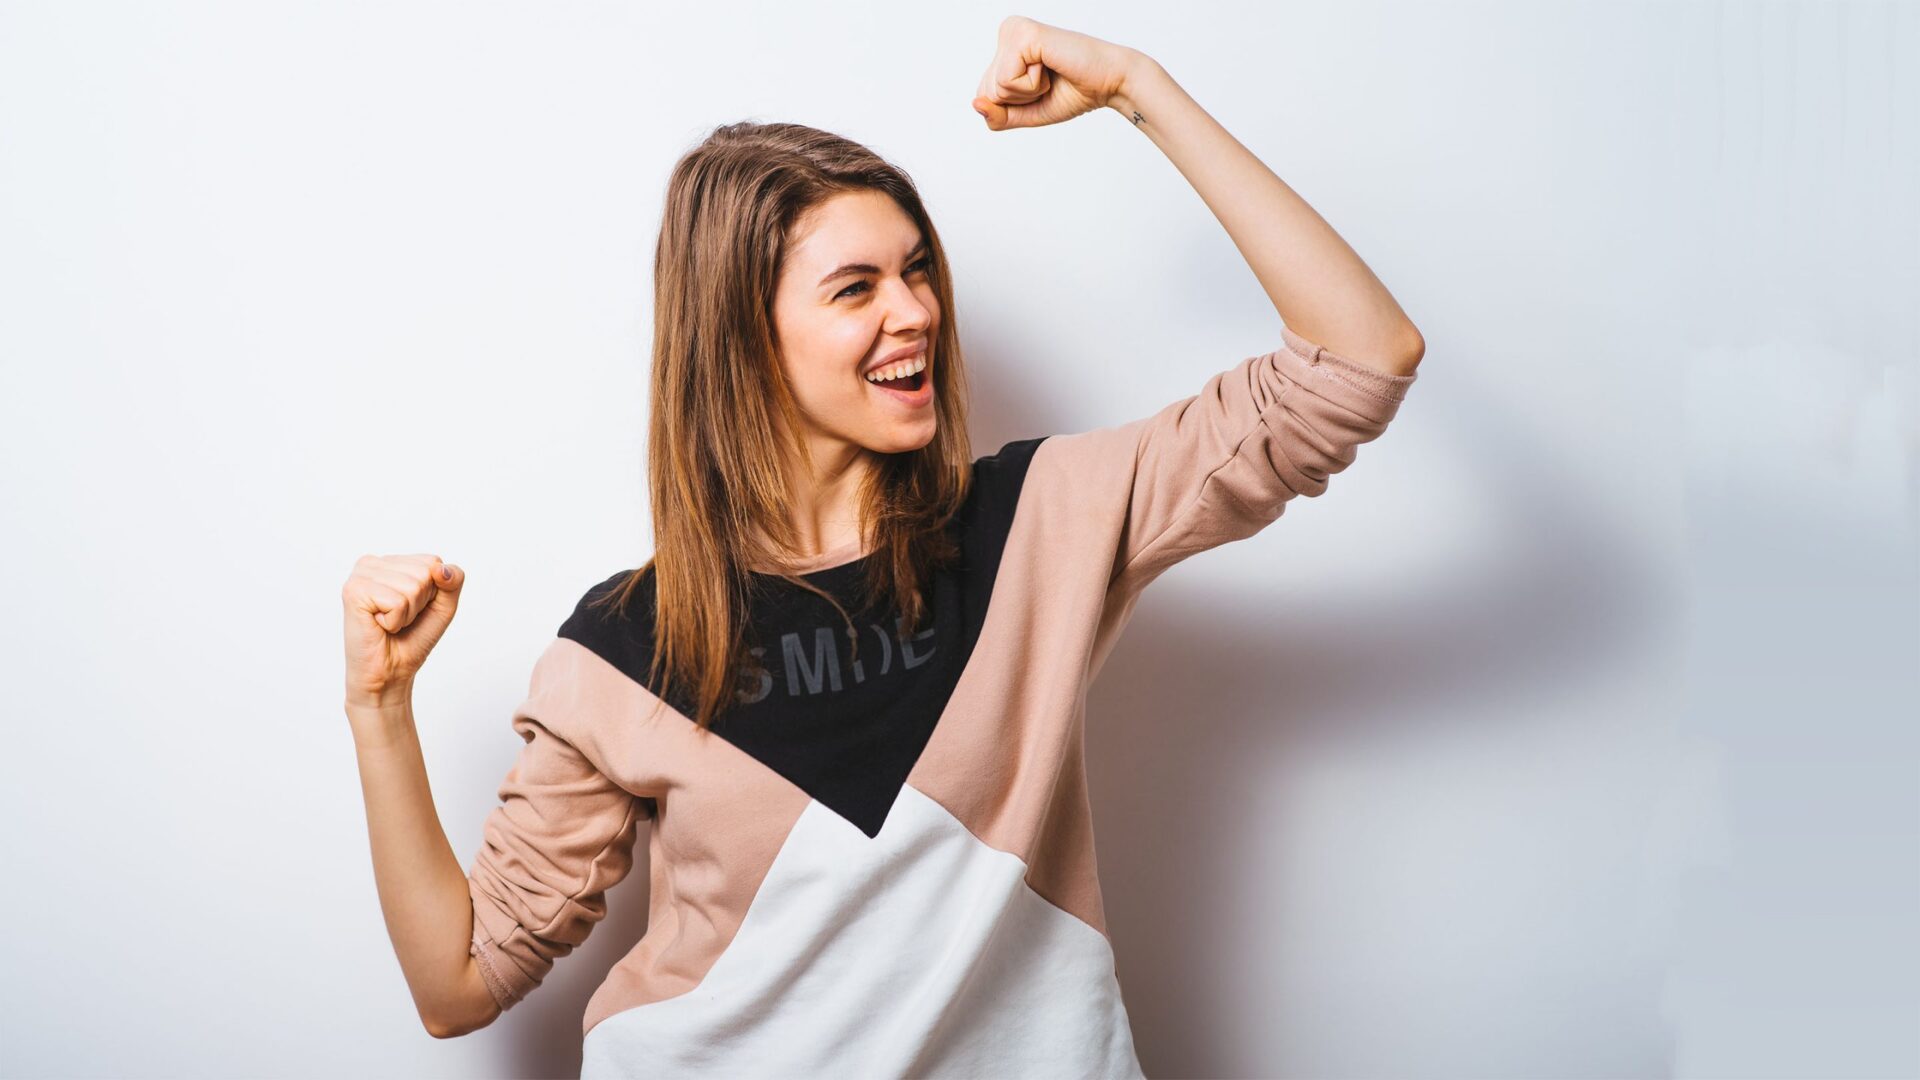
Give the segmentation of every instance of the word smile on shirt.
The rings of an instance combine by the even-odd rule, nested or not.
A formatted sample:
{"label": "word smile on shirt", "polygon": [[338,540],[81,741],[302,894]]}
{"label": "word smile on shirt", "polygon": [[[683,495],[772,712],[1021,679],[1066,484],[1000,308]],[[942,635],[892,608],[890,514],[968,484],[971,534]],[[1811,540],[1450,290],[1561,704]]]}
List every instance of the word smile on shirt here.
{"label": "word smile on shirt", "polygon": [[916,634],[906,634],[904,615],[895,615],[893,631],[876,622],[866,624],[879,648],[877,659],[869,648],[857,659],[851,647],[838,646],[846,629],[845,624],[785,632],[779,639],[777,660],[769,662],[766,645],[757,645],[747,650],[754,660],[741,664],[736,699],[744,705],[757,704],[781,689],[791,698],[843,692],[868,681],[868,660],[877,660],[875,678],[912,671],[933,658],[936,646],[925,642],[936,633],[932,626]]}

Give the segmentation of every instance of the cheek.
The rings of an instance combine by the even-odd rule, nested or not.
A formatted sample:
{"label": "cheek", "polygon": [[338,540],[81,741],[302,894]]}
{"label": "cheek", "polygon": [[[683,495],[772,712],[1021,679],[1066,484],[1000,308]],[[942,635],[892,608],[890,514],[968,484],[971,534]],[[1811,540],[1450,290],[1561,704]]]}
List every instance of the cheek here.
{"label": "cheek", "polygon": [[858,373],[862,361],[871,353],[878,329],[858,319],[843,318],[816,324],[787,351],[785,371],[799,401],[808,412],[823,417],[863,401],[864,385]]}

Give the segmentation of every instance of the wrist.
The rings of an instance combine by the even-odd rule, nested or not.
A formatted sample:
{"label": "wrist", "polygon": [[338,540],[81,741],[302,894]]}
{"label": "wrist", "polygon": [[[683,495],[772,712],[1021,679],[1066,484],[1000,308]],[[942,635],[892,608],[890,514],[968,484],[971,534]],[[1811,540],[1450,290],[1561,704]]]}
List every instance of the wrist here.
{"label": "wrist", "polygon": [[350,711],[372,711],[398,709],[410,704],[414,679],[408,677],[398,681],[386,683],[376,688],[361,687],[349,679],[344,696],[344,705]]}
{"label": "wrist", "polygon": [[1164,69],[1149,55],[1136,49],[1128,48],[1123,66],[1123,75],[1119,87],[1109,96],[1106,104],[1133,123],[1139,124],[1140,103],[1142,95],[1151,95],[1154,81],[1168,77]]}
{"label": "wrist", "polygon": [[389,743],[397,737],[414,736],[414,722],[410,696],[411,686],[391,689],[379,694],[349,694],[343,704],[356,744],[371,746]]}

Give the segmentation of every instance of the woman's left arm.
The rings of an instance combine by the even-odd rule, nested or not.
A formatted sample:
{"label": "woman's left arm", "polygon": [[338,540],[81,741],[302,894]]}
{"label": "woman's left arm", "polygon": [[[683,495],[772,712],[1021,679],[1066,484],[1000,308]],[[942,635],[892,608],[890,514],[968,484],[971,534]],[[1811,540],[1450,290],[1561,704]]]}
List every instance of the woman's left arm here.
{"label": "woman's left arm", "polygon": [[[1131,423],[1047,439],[1036,454],[1023,490],[1062,510],[1056,539],[1066,547],[1113,552],[1110,582],[1121,596],[1131,595],[1166,569],[1197,552],[1252,535],[1278,517],[1292,498],[1323,494],[1332,475],[1354,462],[1359,446],[1382,435],[1409,389],[1425,347],[1420,334],[1371,271],[1318,214],[1193,101],[1156,62],[1135,50],[1015,15],[1000,25],[998,46],[972,104],[994,131],[1052,124],[1111,106],[1149,135],[1188,179],[1230,234],[1282,315],[1280,346],[1215,373],[1199,391]],[[1083,530],[1078,546],[1066,534]]]}
{"label": "woman's left arm", "polygon": [[1424,342],[1418,330],[1369,267],[1315,210],[1209,114],[1154,59],[1139,50],[1014,15],[1001,23],[997,51],[973,104],[994,130],[1054,124],[1099,107],[1113,108],[1148,136],[1192,185],[1232,238],[1288,327],[1319,346],[1389,375],[1411,375],[1423,354]]}
{"label": "woman's left arm", "polygon": [[1325,348],[1392,375],[1412,374],[1423,354],[1425,344],[1418,330],[1365,262],[1308,203],[1209,114],[1150,56],[1129,48],[1123,83],[1107,101],[1158,146],[1188,181],[1226,229],[1288,327]]}

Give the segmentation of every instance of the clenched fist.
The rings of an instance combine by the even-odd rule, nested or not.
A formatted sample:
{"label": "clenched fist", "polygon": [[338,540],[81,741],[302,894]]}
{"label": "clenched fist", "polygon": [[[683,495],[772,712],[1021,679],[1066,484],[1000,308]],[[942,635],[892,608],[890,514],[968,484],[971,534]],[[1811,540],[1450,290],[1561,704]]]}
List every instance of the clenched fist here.
{"label": "clenched fist", "polygon": [[465,573],[434,555],[361,556],[342,589],[345,627],[346,697],[348,706],[382,707],[407,701],[415,674],[453,619]]}
{"label": "clenched fist", "polygon": [[972,106],[994,131],[1054,124],[1109,105],[1115,94],[1123,92],[1132,71],[1145,60],[1137,50],[1017,15],[1004,18],[998,30],[996,50],[979,84]]}

